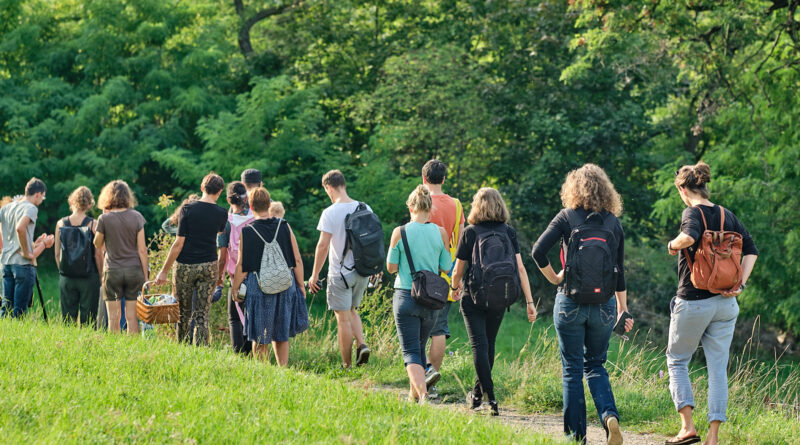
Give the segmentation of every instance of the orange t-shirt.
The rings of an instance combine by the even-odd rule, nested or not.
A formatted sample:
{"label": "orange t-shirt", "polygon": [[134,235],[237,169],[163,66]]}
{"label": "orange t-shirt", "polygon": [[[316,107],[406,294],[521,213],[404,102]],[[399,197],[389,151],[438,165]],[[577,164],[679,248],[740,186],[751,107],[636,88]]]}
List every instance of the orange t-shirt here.
{"label": "orange t-shirt", "polygon": [[[456,222],[456,211],[457,207],[456,202],[453,198],[446,194],[434,195],[431,196],[433,204],[430,214],[430,222],[432,222],[443,228],[446,232],[448,239],[452,239],[453,232]],[[463,210],[462,212],[460,221],[464,222]]]}

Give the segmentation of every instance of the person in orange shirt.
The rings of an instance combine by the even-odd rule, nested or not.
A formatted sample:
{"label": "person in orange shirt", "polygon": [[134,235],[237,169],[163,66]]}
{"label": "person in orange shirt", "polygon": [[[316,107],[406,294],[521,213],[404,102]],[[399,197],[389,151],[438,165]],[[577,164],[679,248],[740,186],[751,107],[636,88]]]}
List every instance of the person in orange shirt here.
{"label": "person in orange shirt", "polygon": [[[450,250],[452,260],[455,260],[455,248],[459,237],[464,228],[464,219],[463,209],[460,201],[444,193],[441,189],[446,178],[447,164],[437,159],[433,159],[425,163],[422,169],[423,184],[427,186],[430,192],[433,203],[429,221],[436,224],[445,230],[449,242],[446,247]],[[437,398],[438,394],[434,385],[441,377],[439,371],[441,367],[446,347],[446,341],[450,336],[448,321],[448,316],[452,300],[449,300],[444,308],[439,311],[439,315],[430,334],[431,342],[426,371],[426,382],[428,386],[429,398]],[[450,283],[450,276],[443,274],[445,279]]]}

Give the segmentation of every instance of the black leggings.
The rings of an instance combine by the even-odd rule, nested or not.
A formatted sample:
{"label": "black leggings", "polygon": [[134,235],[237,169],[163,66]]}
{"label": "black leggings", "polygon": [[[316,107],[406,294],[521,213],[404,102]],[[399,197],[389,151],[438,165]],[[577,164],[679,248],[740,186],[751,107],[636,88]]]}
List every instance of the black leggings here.
{"label": "black leggings", "polygon": [[[252,346],[251,342],[247,340],[239,315],[232,297],[232,291],[230,291],[228,295],[228,317],[230,334],[232,347],[234,352],[244,354],[248,354],[251,352]],[[245,308],[242,302],[239,306],[243,313],[244,313]]]}
{"label": "black leggings", "polygon": [[461,306],[466,328],[468,334],[473,355],[473,361],[477,376],[473,392],[474,397],[481,397],[484,393],[490,401],[495,401],[494,388],[491,373],[495,356],[495,342],[505,311],[489,311],[475,307],[471,296],[463,295]]}

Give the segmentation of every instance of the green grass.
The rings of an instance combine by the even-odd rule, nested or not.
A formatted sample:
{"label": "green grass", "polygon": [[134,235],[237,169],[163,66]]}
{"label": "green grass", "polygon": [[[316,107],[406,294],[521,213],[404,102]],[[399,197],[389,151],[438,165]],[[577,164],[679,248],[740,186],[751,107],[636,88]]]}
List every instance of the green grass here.
{"label": "green grass", "polygon": [[[778,444],[800,443],[800,376],[796,361],[785,359],[764,360],[756,344],[747,349],[731,356],[729,422],[722,427],[723,442]],[[366,334],[373,353],[369,366],[345,372],[338,369],[339,359],[335,336],[335,322],[330,312],[325,310],[324,295],[310,296],[311,330],[291,340],[290,365],[297,372],[340,386],[366,388],[373,386],[407,388],[408,383],[396,337],[389,295],[377,291],[366,297],[363,310]],[[493,374],[500,407],[512,405],[526,412],[559,414],[562,408],[560,359],[551,316],[543,313],[534,325],[527,322],[522,307],[514,307],[504,320],[497,346],[497,358]],[[607,365],[624,429],[668,435],[676,433],[680,425],[670,397],[663,344],[666,339],[654,339],[640,334],[630,342],[621,342],[617,336],[613,337]],[[444,377],[437,386],[445,402],[461,401],[474,378],[471,356],[461,315],[456,305],[450,315],[451,338],[442,371]],[[225,304],[218,303],[212,306],[212,347],[206,353],[247,369],[260,365],[236,359],[228,354],[227,319]],[[705,404],[707,393],[707,382],[701,352],[691,366],[698,408],[694,417],[702,435],[707,427]],[[590,422],[599,422],[587,388],[587,411]],[[157,344],[159,348],[181,348],[167,343],[148,341],[141,344]],[[283,374],[266,365],[263,372]],[[383,422],[393,422],[392,416],[385,416]],[[77,361],[82,353],[79,349],[74,352]],[[158,332],[166,332],[165,327],[159,325]]]}
{"label": "green grass", "polygon": [[195,348],[155,338],[143,339],[102,333],[87,329],[4,319],[0,321],[0,393],[0,433],[5,443],[105,443],[109,442],[240,443],[415,443],[434,440],[439,443],[556,443],[529,432],[519,432],[482,416],[458,415],[432,407],[419,407],[390,394],[360,389],[346,383],[296,369],[280,369],[215,348]]}

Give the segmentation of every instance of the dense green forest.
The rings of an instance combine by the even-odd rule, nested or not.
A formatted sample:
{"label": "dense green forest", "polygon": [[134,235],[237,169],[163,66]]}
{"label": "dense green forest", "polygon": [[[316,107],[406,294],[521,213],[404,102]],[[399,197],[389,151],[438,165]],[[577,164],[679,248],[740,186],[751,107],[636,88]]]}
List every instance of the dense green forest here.
{"label": "dense green forest", "polygon": [[[605,168],[623,196],[631,309],[665,314],[676,284],[674,259],[666,255],[665,241],[677,232],[682,205],[672,184],[676,167],[702,159],[712,165],[712,199],[736,212],[752,233],[762,254],[747,289],[740,298],[743,317],[758,316],[777,328],[800,332],[800,177],[797,119],[800,114],[800,23],[794,18],[800,1],[549,0],[371,0],[231,0],[0,0],[0,195],[18,194],[32,175],[44,179],[50,188],[37,229],[52,231],[57,217],[67,213],[66,195],[79,184],[87,185],[96,193],[109,180],[122,177],[132,185],[152,232],[171,209],[157,205],[164,194],[178,200],[198,189],[201,177],[211,169],[232,181],[246,167],[262,168],[269,191],[285,204],[303,252],[312,253],[318,215],[328,202],[318,183],[327,169],[341,168],[349,179],[351,195],[369,202],[389,228],[407,217],[402,202],[417,181],[423,161],[436,156],[451,165],[446,189],[466,202],[481,185],[500,188],[512,208],[513,223],[526,250],[561,206],[558,192],[566,172],[589,161]],[[532,273],[539,298],[552,300],[552,287]]]}

